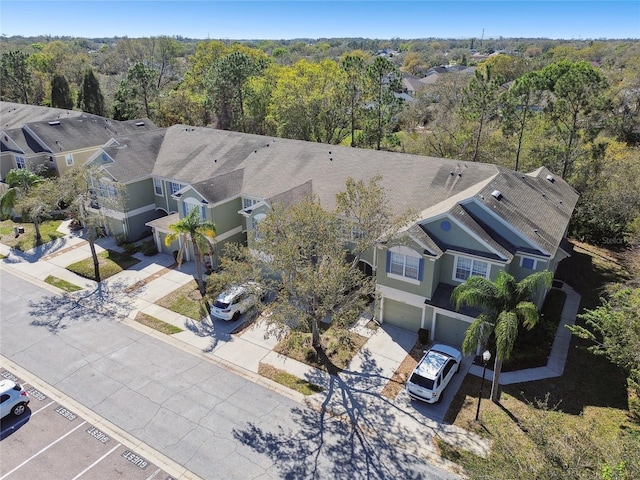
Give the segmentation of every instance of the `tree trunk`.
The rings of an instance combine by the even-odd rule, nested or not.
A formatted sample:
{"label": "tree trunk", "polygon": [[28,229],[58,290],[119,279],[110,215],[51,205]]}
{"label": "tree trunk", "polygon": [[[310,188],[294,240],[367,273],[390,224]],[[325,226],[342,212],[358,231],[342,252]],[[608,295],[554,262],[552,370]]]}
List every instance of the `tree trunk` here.
{"label": "tree trunk", "polygon": [[95,247],[95,227],[87,226],[87,240],[89,244],[94,266],[94,275],[96,282],[100,283],[101,282],[99,266],[99,261]]}
{"label": "tree trunk", "polygon": [[499,360],[497,356],[496,357],[494,364],[493,379],[491,391],[491,395],[490,397],[493,402],[499,402],[501,393],[499,383],[499,379],[501,372],[502,364],[502,360]]}
{"label": "tree trunk", "polygon": [[192,241],[193,246],[196,265],[197,279],[198,285],[200,292],[203,297],[205,296],[205,288],[203,278],[203,272],[202,274],[203,267],[202,263],[203,263],[202,253],[196,242]]}
{"label": "tree trunk", "polygon": [[313,347],[320,347],[320,338],[319,331],[318,322],[315,318],[312,321],[312,343]]}

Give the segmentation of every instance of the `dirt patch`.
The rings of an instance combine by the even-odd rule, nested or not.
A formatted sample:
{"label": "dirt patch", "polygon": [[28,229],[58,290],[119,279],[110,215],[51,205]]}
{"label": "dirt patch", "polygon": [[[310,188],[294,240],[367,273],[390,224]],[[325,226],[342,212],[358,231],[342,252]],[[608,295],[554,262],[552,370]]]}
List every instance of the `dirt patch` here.
{"label": "dirt patch", "polygon": [[386,398],[394,400],[404,387],[407,380],[424,354],[424,350],[428,349],[428,345],[424,345],[417,341],[416,342],[408,354],[399,366],[389,381],[382,390],[381,395]]}

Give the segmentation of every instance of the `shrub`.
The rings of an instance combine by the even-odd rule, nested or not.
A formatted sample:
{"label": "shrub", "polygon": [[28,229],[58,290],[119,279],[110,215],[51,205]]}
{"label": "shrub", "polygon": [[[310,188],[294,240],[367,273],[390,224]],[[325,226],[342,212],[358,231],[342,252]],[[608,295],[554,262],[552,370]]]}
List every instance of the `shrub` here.
{"label": "shrub", "polygon": [[142,242],[140,246],[140,251],[146,256],[152,256],[158,253],[157,247],[154,241],[153,240],[149,240],[149,241]]}
{"label": "shrub", "polygon": [[131,255],[137,252],[138,251],[138,247],[135,243],[129,242],[122,244],[123,249],[127,254]]}
{"label": "shrub", "polygon": [[420,328],[418,331],[418,336],[419,342],[423,345],[424,345],[428,344],[430,340],[429,335],[429,331],[428,329]]}
{"label": "shrub", "polygon": [[118,246],[123,246],[123,248],[125,244],[130,243],[127,236],[123,233],[118,233],[114,235],[114,237],[115,241]]}

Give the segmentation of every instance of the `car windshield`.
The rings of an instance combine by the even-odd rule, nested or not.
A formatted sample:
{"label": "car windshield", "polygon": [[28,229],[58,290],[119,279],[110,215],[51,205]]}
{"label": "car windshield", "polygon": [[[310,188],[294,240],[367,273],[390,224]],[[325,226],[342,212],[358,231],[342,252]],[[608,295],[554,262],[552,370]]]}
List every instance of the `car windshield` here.
{"label": "car windshield", "polygon": [[224,302],[216,300],[213,305],[217,308],[221,309],[225,309],[229,307],[229,303]]}
{"label": "car windshield", "polygon": [[433,389],[434,384],[434,380],[423,377],[415,373],[411,375],[410,382],[417,385],[429,390]]}

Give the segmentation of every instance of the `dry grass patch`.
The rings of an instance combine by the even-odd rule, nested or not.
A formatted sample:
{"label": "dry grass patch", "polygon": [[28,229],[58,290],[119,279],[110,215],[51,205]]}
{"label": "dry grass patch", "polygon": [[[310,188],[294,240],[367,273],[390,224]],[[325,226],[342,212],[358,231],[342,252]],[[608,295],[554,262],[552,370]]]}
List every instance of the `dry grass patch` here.
{"label": "dry grass patch", "polygon": [[324,391],[322,387],[297,377],[287,372],[267,364],[260,363],[258,373],[263,377],[268,378],[289,388],[299,392],[306,396]]}

